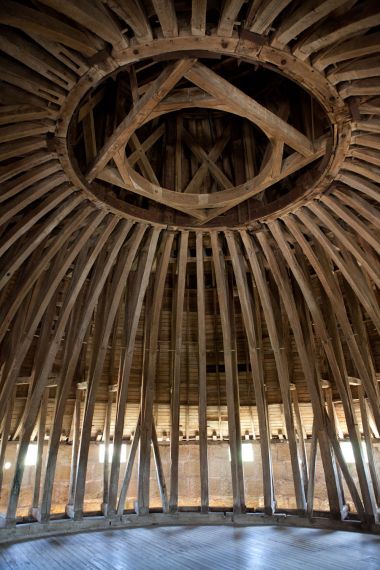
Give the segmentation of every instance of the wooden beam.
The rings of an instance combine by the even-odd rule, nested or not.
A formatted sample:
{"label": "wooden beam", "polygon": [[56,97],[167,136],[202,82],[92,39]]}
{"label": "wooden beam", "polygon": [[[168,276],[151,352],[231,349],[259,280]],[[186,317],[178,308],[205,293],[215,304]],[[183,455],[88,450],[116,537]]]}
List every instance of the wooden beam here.
{"label": "wooden beam", "polygon": [[12,26],[19,28],[25,32],[35,34],[47,40],[51,40],[72,48],[89,57],[93,56],[104,47],[104,43],[91,34],[74,28],[60,20],[48,14],[20,4],[17,2],[9,1],[0,12],[0,23]]}
{"label": "wooden beam", "polygon": [[273,22],[278,15],[284,10],[291,0],[269,0],[265,2],[261,2],[253,14],[249,14],[249,21],[246,25],[250,31],[259,34],[267,34]]}
{"label": "wooden beam", "polygon": [[[82,347],[83,342],[96,304],[115,260],[131,228],[131,223],[120,223],[115,231],[114,240],[110,248],[104,247],[110,235],[117,224],[117,220],[111,219],[105,231],[93,253],[87,261],[86,267],[79,267],[76,277],[78,281],[72,288],[65,305],[70,306],[70,298],[74,297],[76,290],[81,288],[80,283],[81,279],[85,280],[92,265],[97,257],[91,284],[85,299],[83,311],[75,304],[75,312],[71,324],[65,348],[64,361],[65,378],[59,390],[52,429],[49,441],[49,447],[40,513],[41,520],[45,521],[49,519],[53,486],[58,450],[66,404]],[[88,389],[87,382],[84,387],[77,385],[77,390]],[[71,496],[75,488],[75,481],[71,482]]]}
{"label": "wooden beam", "polygon": [[119,125],[100,151],[90,169],[87,176],[88,180],[91,181],[97,176],[106,165],[115,153],[121,150],[127,142],[131,135],[146,119],[158,104],[183,76],[190,68],[194,63],[193,59],[180,60],[168,65],[145,93],[134,106],[125,119]]}
{"label": "wooden beam", "polygon": [[[264,383],[263,369],[260,360],[260,349],[259,340],[252,308],[254,306],[256,311],[261,312],[258,303],[254,303],[248,285],[246,273],[243,264],[242,254],[237,242],[236,238],[232,232],[227,232],[226,236],[233,266],[242,311],[242,315],[247,337],[252,373],[252,379],[254,387],[257,413],[259,421],[260,443],[264,496],[264,506],[266,514],[273,514],[275,506],[274,499],[273,473],[269,431],[269,423]],[[246,249],[247,256],[256,285],[257,279],[254,274],[260,270],[253,250],[252,243],[246,233],[242,231],[241,236]]]}
{"label": "wooden beam", "polygon": [[155,424],[153,419],[152,432],[152,443],[156,469],[157,479],[160,495],[162,503],[163,512],[166,513],[169,511],[168,507],[169,505],[165,480],[164,472],[157,435]]}
{"label": "wooden beam", "polygon": [[[291,252],[279,226],[278,222],[271,222],[269,226],[273,235],[275,238],[280,249],[299,284],[314,320],[318,333],[324,341],[324,347],[329,364],[334,378],[340,393],[345,412],[347,425],[352,443],[356,462],[361,491],[363,495],[363,502],[365,506],[365,517],[374,518],[376,511],[370,487],[368,485],[368,479],[366,473],[366,468],[363,457],[361,448],[358,441],[358,433],[351,402],[346,390],[344,383],[344,373],[338,365],[343,363],[338,361],[329,334],[333,332],[332,327],[328,330],[318,306],[306,280],[304,272]],[[335,446],[335,452],[339,461]],[[335,441],[331,443],[335,445]]]}
{"label": "wooden beam", "polygon": [[128,47],[128,43],[121,33],[114,19],[112,19],[102,5],[98,0],[77,0],[75,4],[67,2],[63,3],[59,0],[42,0],[42,3],[52,8],[56,11],[63,14],[72,20],[78,23],[107,42],[113,45],[114,49],[122,49]]}
{"label": "wooden beam", "polygon": [[331,453],[330,444],[325,427],[325,419],[322,401],[322,395],[317,386],[319,375],[317,368],[317,360],[314,337],[307,311],[303,304],[298,311],[296,305],[287,270],[284,262],[273,250],[265,233],[263,232],[256,235],[267,259],[278,288],[293,331],[295,341],[300,358],[303,372],[308,386],[315,419],[317,423],[318,437],[326,480],[330,509],[334,516],[340,516],[344,508],[344,501],[335,463]]}
{"label": "wooden beam", "polygon": [[339,268],[347,281],[370,316],[380,335],[380,316],[378,304],[368,291],[363,288],[360,277],[361,273],[358,267],[348,266],[347,259],[344,259],[324,233],[320,229],[315,220],[311,217],[306,208],[303,208],[294,213],[308,228],[311,233],[324,249],[330,258]]}
{"label": "wooden beam", "polygon": [[47,409],[49,397],[49,388],[45,388],[41,403],[39,415],[38,426],[37,453],[35,468],[35,473],[34,488],[32,502],[32,515],[34,510],[38,508],[40,492],[42,468],[42,463],[45,437],[47,413]]}
{"label": "wooden beam", "polygon": [[[81,421],[81,403],[83,390],[77,388],[76,393],[73,416],[73,423],[74,421],[73,432],[72,447],[70,471],[70,478],[68,498],[67,505],[73,505],[75,490],[75,481],[77,468],[78,454],[80,441]],[[43,506],[46,500],[46,490],[42,505]],[[51,459],[47,464],[50,469],[51,463]],[[45,480],[47,484],[47,479],[45,475]],[[41,508],[41,513],[45,510]],[[43,520],[46,518],[44,515]]]}
{"label": "wooden beam", "polygon": [[120,457],[123,434],[127,398],[138,324],[140,319],[143,302],[148,285],[155,254],[160,233],[160,229],[153,229],[150,234],[146,245],[139,257],[137,272],[133,277],[133,281],[126,305],[126,317],[125,321],[126,327],[125,335],[127,340],[122,362],[122,366],[119,381],[117,399],[117,405],[114,436],[114,453],[112,461],[108,507],[108,515],[113,515],[116,511],[116,506],[120,467]]}
{"label": "wooden beam", "polygon": [[339,285],[333,274],[331,265],[328,263],[325,252],[317,244],[315,253],[301,232],[292,218],[289,216],[284,219],[286,224],[291,230],[301,248],[303,253],[313,267],[321,282],[331,303],[331,308],[335,314],[347,340],[351,353],[352,358],[359,373],[363,377],[363,381],[368,390],[375,412],[375,416],[380,428],[380,414],[378,413],[377,396],[374,385],[370,377],[349,321]]}
{"label": "wooden beam", "polygon": [[261,105],[216,73],[202,64],[197,62],[184,73],[185,77],[218,99],[223,99],[228,92],[228,102],[238,110],[240,114],[261,128],[267,135],[279,138],[291,147],[299,152],[303,156],[311,156],[313,152],[312,144],[305,136],[266,108]]}
{"label": "wooden beam", "polygon": [[117,508],[117,515],[121,515],[123,514],[129,486],[132,475],[133,466],[138,449],[141,431],[141,413],[139,416],[137,424],[133,438],[132,444],[130,448],[130,452],[123,479],[119,496]]}
{"label": "wooden beam", "polygon": [[[3,257],[7,250],[21,237],[31,229],[33,233],[33,242],[39,244],[43,240],[45,233],[40,231],[40,227],[43,228],[49,227],[44,224],[38,225],[34,228],[33,227],[45,215],[51,224],[56,214],[60,220],[62,210],[67,206],[73,209],[79,204],[81,200],[76,200],[77,196],[70,197],[76,190],[68,185],[63,185],[48,194],[47,198],[43,199],[39,205],[34,207],[31,212],[27,213],[23,216],[21,221],[15,223],[7,232],[0,241],[0,255]],[[47,216],[54,209],[54,215]]]}
{"label": "wooden beam", "polygon": [[361,416],[363,430],[366,449],[367,450],[368,464],[377,505],[379,509],[380,501],[380,487],[379,478],[375,464],[374,453],[371,436],[370,428],[368,418],[368,413],[367,404],[363,387],[359,386],[358,390]]}
{"label": "wooden beam", "polygon": [[[379,221],[376,208],[371,205],[368,201],[363,199],[356,193],[347,189],[344,193],[339,189],[333,191],[333,196],[336,196],[340,202],[343,202],[365,218],[376,228],[380,229],[380,221]],[[344,213],[344,218],[355,230],[359,235],[363,235],[363,223],[357,224],[355,222],[354,215],[349,213],[344,207],[343,209],[340,203],[341,212]],[[364,234],[368,243],[373,244],[373,239],[370,238],[367,230]],[[336,200],[330,201],[324,199],[328,196],[322,198],[327,204],[336,203]],[[375,251],[378,246],[374,246]]]}
{"label": "wooden beam", "polygon": [[227,277],[224,257],[221,250],[221,245],[217,233],[214,232],[210,234],[213,254],[213,260],[218,296],[223,338],[225,369],[227,406],[228,411],[229,440],[231,459],[231,466],[233,497],[233,508],[235,513],[238,514],[245,511],[244,486],[241,442],[239,416],[236,415],[235,397],[234,376],[232,352],[232,340],[229,320],[230,316]]}
{"label": "wooden beam", "polygon": [[177,512],[178,508],[178,493],[179,439],[180,403],[181,363],[181,359],[183,336],[183,323],[184,299],[186,276],[186,269],[188,253],[188,239],[189,235],[186,231],[180,233],[179,238],[178,254],[177,261],[174,304],[173,309],[174,326],[173,331],[173,355],[171,393],[171,427],[170,450],[170,494],[169,509],[171,513]]}
{"label": "wooden beam", "polygon": [[287,363],[281,346],[280,333],[276,325],[276,321],[272,297],[266,281],[260,269],[252,247],[251,247],[249,259],[260,297],[264,313],[270,339],[275,359],[278,378],[284,410],[285,425],[288,436],[296,500],[298,509],[305,510],[306,506],[304,487],[304,483],[300,469],[300,464],[295,436],[293,415],[291,407],[290,394],[290,387]]}
{"label": "wooden beam", "polygon": [[[380,242],[376,238],[376,234],[372,232],[368,225],[361,221],[358,216],[352,213],[333,196],[323,196],[321,200],[324,204],[326,204],[331,211],[342,220],[344,220],[356,233],[364,238],[373,248],[376,251]],[[376,225],[380,227],[380,221],[375,218]]]}
{"label": "wooden beam", "polygon": [[116,266],[109,293],[107,306],[105,310],[104,323],[102,319],[99,346],[91,373],[85,406],[78,463],[73,510],[73,519],[81,519],[83,515],[83,504],[85,488],[85,480],[88,458],[88,454],[91,435],[92,420],[94,411],[96,393],[103,367],[110,335],[112,327],[125,285],[127,279],[143,237],[147,228],[143,225],[139,225],[134,232],[130,240],[130,244],[123,259],[124,263]]}
{"label": "wooden beam", "polygon": [[245,0],[231,0],[227,2],[223,2],[223,6],[221,11],[219,20],[218,24],[217,33],[220,36],[232,36],[234,26],[238,16],[240,10]]}
{"label": "wooden beam", "polygon": [[207,362],[206,345],[205,296],[204,263],[203,234],[197,231],[196,236],[196,261],[197,283],[197,305],[198,327],[198,371],[199,393],[199,439],[200,461],[201,502],[201,513],[207,513],[209,508],[208,462],[207,439],[207,371],[206,366]]}
{"label": "wooden beam", "polygon": [[121,0],[106,0],[106,4],[119,16],[122,21],[126,22],[128,26],[132,29],[138,42],[151,41],[153,37],[149,21],[143,8],[138,0],[128,0],[128,2]]}
{"label": "wooden beam", "polygon": [[[48,279],[44,279],[44,286],[41,292],[41,298],[37,301],[27,324],[26,332],[22,335],[9,370],[8,377],[4,380],[0,401],[0,408],[2,402],[6,402],[14,382],[18,376],[21,365],[30,346],[35,331],[52,297],[56,293],[58,285],[73,261],[96,228],[104,217],[104,213],[94,214],[92,207],[87,207],[72,217],[66,231],[62,231],[56,242],[52,244],[46,257],[41,257],[39,263],[33,265],[32,278],[26,282],[15,294],[14,300],[9,303],[10,307],[3,321],[5,327],[8,319],[10,322],[25,297],[37,279],[41,277],[48,263],[57,255]],[[78,230],[77,224],[82,222],[87,218],[87,227],[79,235],[75,244],[67,252],[65,248],[66,241],[74,230]],[[36,403],[38,407],[40,397]]]}
{"label": "wooden beam", "polygon": [[315,486],[316,470],[317,444],[318,442],[317,437],[317,433],[316,422],[314,418],[313,423],[312,434],[310,450],[309,463],[308,468],[309,474],[307,494],[307,508],[306,513],[309,518],[312,518],[313,514],[313,507]]}
{"label": "wooden beam", "polygon": [[272,38],[271,45],[276,48],[283,49],[288,43],[317,22],[342,5],[341,0],[321,0],[316,3],[315,0],[307,0],[302,2],[291,14],[285,17]]}
{"label": "wooden beam", "polygon": [[[109,458],[110,446],[111,442],[110,437],[111,420],[114,396],[113,392],[108,391],[108,399],[106,407],[106,412],[102,439],[104,443],[104,452],[103,475],[103,493],[102,510],[105,515],[108,515],[107,511],[109,490],[109,484],[110,462]],[[113,460],[113,453],[112,458]]]}
{"label": "wooden beam", "polygon": [[298,398],[296,385],[292,384],[290,388],[291,392],[291,397],[293,405],[295,418],[296,422],[296,426],[298,441],[299,453],[301,461],[301,465],[303,477],[305,492],[306,497],[308,493],[308,478],[309,480],[308,471],[305,443],[304,438],[304,430],[300,410]]}
{"label": "wooden beam", "polygon": [[376,1],[369,0],[364,8],[357,4],[354,9],[350,10],[342,17],[334,21],[330,21],[326,20],[323,24],[313,28],[309,34],[306,34],[306,38],[301,38],[293,50],[294,55],[301,60],[305,60],[314,53],[321,51],[322,49],[342,41],[379,24],[380,24],[380,14],[378,5]]}
{"label": "wooden beam", "polygon": [[202,182],[206,170],[209,170],[211,174],[222,188],[229,188],[233,186],[232,182],[228,178],[215,163],[215,162],[228,142],[229,138],[229,132],[225,133],[215,144],[211,151],[207,154],[186,129],[182,129],[182,134],[183,140],[196,157],[202,164],[184,191],[190,193],[197,190]]}
{"label": "wooden beam", "polygon": [[1,437],[0,450],[0,498],[2,494],[2,489],[4,469],[5,455],[10,434],[11,425],[13,412],[17,390],[17,387],[15,386],[9,399],[5,415],[3,420]]}
{"label": "wooden beam", "polygon": [[192,0],[191,30],[192,36],[204,36],[206,32],[206,20],[207,0]]}
{"label": "wooden beam", "polygon": [[313,58],[313,66],[320,71],[322,71],[331,64],[335,64],[342,61],[363,57],[372,53],[377,53],[380,48],[380,35],[379,31],[374,33],[368,34],[353,37],[343,42],[323,50]]}
{"label": "wooden beam", "polygon": [[150,462],[152,434],[153,410],[153,403],[155,388],[156,371],[161,309],[165,283],[174,236],[172,232],[167,232],[164,238],[162,252],[158,264],[155,277],[153,295],[151,307],[145,318],[149,318],[149,333],[148,350],[146,368],[144,366],[144,373],[142,393],[142,406],[141,435],[139,464],[138,485],[138,510],[139,514],[149,514]]}
{"label": "wooden beam", "polygon": [[153,5],[160,22],[160,23],[164,37],[168,37],[169,38],[178,36],[178,24],[173,0],[152,0]]}

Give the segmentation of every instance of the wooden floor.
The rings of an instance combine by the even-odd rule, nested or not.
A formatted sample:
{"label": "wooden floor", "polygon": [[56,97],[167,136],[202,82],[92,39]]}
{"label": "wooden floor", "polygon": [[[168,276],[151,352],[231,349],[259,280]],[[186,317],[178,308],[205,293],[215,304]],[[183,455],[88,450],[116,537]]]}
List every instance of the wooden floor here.
{"label": "wooden floor", "polygon": [[373,535],[312,529],[269,527],[181,527],[129,529],[63,536],[37,540],[0,547],[0,569],[16,569],[61,570],[65,569],[166,570],[229,570],[250,569],[261,570],[312,569],[327,570],[331,569],[380,570],[380,536]]}

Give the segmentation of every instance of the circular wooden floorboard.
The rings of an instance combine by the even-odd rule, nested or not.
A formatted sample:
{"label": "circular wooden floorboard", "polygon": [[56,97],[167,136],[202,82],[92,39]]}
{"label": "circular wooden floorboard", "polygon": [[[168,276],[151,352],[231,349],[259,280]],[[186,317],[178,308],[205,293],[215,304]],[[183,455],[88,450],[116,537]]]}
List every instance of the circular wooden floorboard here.
{"label": "circular wooden floorboard", "polygon": [[0,569],[43,569],[140,570],[217,570],[238,570],[242,569],[271,570],[319,569],[328,570],[347,568],[374,570],[380,569],[380,536],[324,530],[280,527],[180,527],[129,529],[54,537],[0,547]]}

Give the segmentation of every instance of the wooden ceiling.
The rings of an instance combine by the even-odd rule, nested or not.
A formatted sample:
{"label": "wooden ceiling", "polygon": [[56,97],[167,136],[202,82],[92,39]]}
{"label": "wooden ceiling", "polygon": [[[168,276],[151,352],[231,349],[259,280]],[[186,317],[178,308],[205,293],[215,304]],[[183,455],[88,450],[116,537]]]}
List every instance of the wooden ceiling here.
{"label": "wooden ceiling", "polygon": [[[245,423],[250,434],[261,439],[267,512],[273,507],[269,442],[280,424],[289,441],[298,507],[305,511],[308,497],[300,464],[302,429],[319,441],[326,474],[333,477],[335,456],[350,486],[361,518],[377,518],[376,504],[360,446],[359,424],[368,442],[380,432],[379,190],[380,174],[380,7],[377,1],[333,0],[251,0],[247,1],[91,0],[5,0],[0,6],[0,178],[1,182],[0,243],[0,368],[1,468],[8,438],[19,439],[19,451],[7,521],[15,519],[25,454],[31,438],[49,433],[49,449],[41,516],[48,519],[59,440],[73,437],[75,420],[81,424],[74,514],[81,516],[89,442],[100,435],[117,446],[140,425],[140,513],[149,510],[149,469],[151,440],[169,432],[172,452],[171,509],[178,503],[178,437],[198,438],[207,465],[207,439],[215,432],[230,439],[235,509],[244,505],[238,449]],[[337,444],[333,400],[340,407],[342,426],[354,445],[361,495],[354,491]],[[120,463],[115,452],[110,481],[110,504],[115,508]],[[342,512],[337,483],[329,488],[331,512]],[[270,426],[268,408],[278,409]],[[305,405],[304,425],[298,408]],[[51,403],[47,420],[42,412]]]}

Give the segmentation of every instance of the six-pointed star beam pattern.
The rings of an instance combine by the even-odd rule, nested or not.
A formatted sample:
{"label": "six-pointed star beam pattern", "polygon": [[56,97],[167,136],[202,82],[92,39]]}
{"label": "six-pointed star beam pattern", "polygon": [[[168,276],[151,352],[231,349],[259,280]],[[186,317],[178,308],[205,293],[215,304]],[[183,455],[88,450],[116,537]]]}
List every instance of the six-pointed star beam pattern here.
{"label": "six-pointed star beam pattern", "polygon": [[[136,99],[130,111],[117,127],[96,156],[87,173],[88,182],[99,179],[189,215],[195,225],[203,225],[313,162],[324,155],[328,137],[324,136],[313,142],[285,120],[253,99],[231,83],[197,60],[189,58],[169,63],[140,98]],[[184,191],[175,191],[161,186],[145,155],[141,143],[136,134],[139,128],[153,119],[168,112],[178,111],[191,107],[197,107],[215,109],[245,118],[265,133],[271,143],[270,150],[257,175],[236,187],[214,162],[228,141],[228,132],[219,138],[210,152],[206,152],[186,130],[182,131],[183,140],[200,162],[204,173],[207,169],[222,189],[213,193],[198,193],[197,189],[203,171],[197,172]],[[137,153],[144,158],[144,176],[133,169],[133,161],[126,154],[126,147],[129,142],[133,143]],[[172,91],[181,79],[186,79],[196,87],[195,96],[188,97],[189,88],[177,90],[174,97]],[[285,158],[283,152],[286,144],[293,152]]]}

